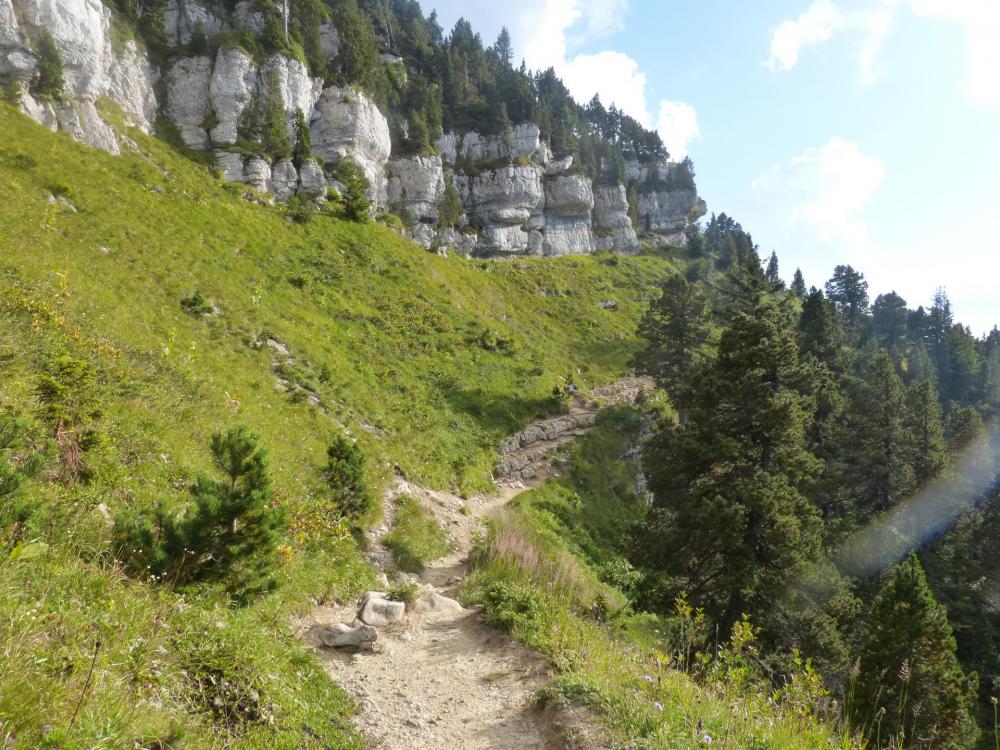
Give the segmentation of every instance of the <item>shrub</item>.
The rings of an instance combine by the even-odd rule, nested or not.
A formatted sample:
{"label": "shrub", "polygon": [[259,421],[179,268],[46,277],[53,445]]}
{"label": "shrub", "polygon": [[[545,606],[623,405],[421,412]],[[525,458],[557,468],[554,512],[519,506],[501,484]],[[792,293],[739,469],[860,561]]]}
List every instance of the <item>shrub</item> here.
{"label": "shrub", "polygon": [[77,479],[86,479],[89,475],[83,455],[99,443],[99,433],[91,426],[101,415],[96,406],[96,389],[93,368],[89,363],[62,355],[49,369],[48,374],[42,376],[37,383],[35,393],[40,405],[40,415],[51,430],[57,446],[60,463],[60,478],[67,483],[72,483]]}
{"label": "shrub", "polygon": [[37,65],[30,86],[31,93],[38,97],[54,99],[59,99],[62,95],[64,87],[63,64],[59,50],[52,35],[48,30],[44,30],[40,36],[36,45]]}
{"label": "shrub", "polygon": [[197,318],[200,318],[212,312],[213,308],[205,299],[200,291],[196,289],[189,297],[183,298],[180,302],[182,309],[189,314]]}
{"label": "shrub", "polygon": [[277,563],[277,546],[286,524],[284,509],[273,506],[274,497],[267,471],[267,457],[256,436],[241,426],[231,427],[226,434],[217,433],[210,439],[213,461],[224,478],[220,481],[200,474],[190,489],[192,502],[179,513],[170,513],[162,504],[151,517],[134,519],[120,518],[116,523],[121,548],[134,567],[145,565],[157,579],[176,584],[204,581],[221,581],[237,600],[245,603],[256,594],[270,590],[275,586],[272,575]]}
{"label": "shrub", "polygon": [[511,631],[520,628],[529,628],[536,624],[545,611],[545,600],[542,595],[528,587],[503,581],[494,581],[485,590],[482,597],[486,619],[493,624]]}
{"label": "shrub", "polygon": [[23,90],[20,82],[16,80],[9,80],[0,87],[0,100],[13,106],[19,106],[21,102],[23,94]]}
{"label": "shrub", "polygon": [[327,450],[328,461],[325,471],[326,481],[332,490],[335,505],[342,514],[356,521],[370,516],[375,507],[375,500],[364,478],[365,459],[360,447],[341,436],[337,436]]}
{"label": "shrub", "polygon": [[11,416],[2,416],[0,420],[0,527],[13,523],[23,523],[30,514],[28,505],[20,502],[20,493],[25,481],[36,476],[43,466],[43,454],[28,450],[24,444],[25,424]]}

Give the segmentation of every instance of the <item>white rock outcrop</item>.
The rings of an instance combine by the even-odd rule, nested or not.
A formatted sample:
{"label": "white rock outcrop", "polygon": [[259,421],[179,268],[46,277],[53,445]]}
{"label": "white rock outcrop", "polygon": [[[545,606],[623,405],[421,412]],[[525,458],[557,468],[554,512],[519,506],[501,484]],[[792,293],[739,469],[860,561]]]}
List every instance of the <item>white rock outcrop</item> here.
{"label": "white rock outcrop", "polygon": [[257,69],[249,55],[240,48],[224,48],[219,51],[215,59],[209,87],[209,101],[205,103],[203,113],[206,120],[215,123],[210,132],[211,141],[217,146],[233,145],[237,142],[239,128],[244,111],[250,103],[258,83]]}
{"label": "white rock outcrop", "polygon": [[295,194],[299,185],[299,175],[292,161],[288,159],[282,159],[272,165],[269,186],[269,191],[279,200],[283,201]]}
{"label": "white rock outcrop", "polygon": [[305,64],[298,60],[276,54],[269,57],[261,68],[257,86],[259,96],[268,96],[273,85],[276,89],[276,93],[280,94],[285,113],[289,141],[294,144],[297,114],[300,110],[307,121],[322,92],[322,78],[311,78]]}
{"label": "white rock outcrop", "polygon": [[639,249],[639,241],[630,217],[626,189],[621,183],[612,185],[599,185],[594,188],[594,209],[593,213],[594,243],[595,250],[605,251],[630,252]]}
{"label": "white rock outcrop", "polygon": [[225,21],[203,4],[192,0],[169,0],[164,13],[164,30],[168,43],[173,46],[188,44],[199,30],[209,39],[213,36],[225,30],[226,26]]}
{"label": "white rock outcrop", "polygon": [[594,206],[594,198],[591,179],[581,175],[560,174],[545,178],[544,226],[542,254],[546,256],[558,256],[572,254],[591,254],[594,249],[593,236],[591,232],[591,216]]}
{"label": "white rock outcrop", "polygon": [[58,107],[26,98],[24,111],[47,125],[64,127],[75,139],[118,154],[118,144],[113,132],[98,114],[95,103],[105,96],[120,106],[130,123],[148,132],[156,115],[157,103],[153,89],[156,78],[154,69],[133,40],[120,42],[112,38],[112,12],[98,0],[0,0],[0,75],[26,83],[33,75],[37,59],[32,41],[46,29],[52,36],[63,64],[65,104]]}
{"label": "white rock outcrop", "polygon": [[334,168],[344,157],[350,157],[364,173],[369,182],[369,199],[379,207],[385,205],[385,167],[390,155],[391,143],[388,122],[374,103],[362,93],[349,88],[329,87],[323,91],[309,119],[313,153],[323,159],[328,168]]}
{"label": "white rock outcrop", "polygon": [[685,231],[690,218],[699,218],[705,213],[704,202],[699,199],[696,190],[682,189],[684,190],[663,190],[641,191],[638,198],[638,212],[641,225],[645,230],[653,232],[663,237],[668,243],[680,246],[686,245],[687,240]]}
{"label": "white rock outcrop", "polygon": [[211,140],[205,126],[208,124],[209,101],[213,70],[212,60],[208,57],[199,56],[178,59],[169,69],[165,77],[166,102],[165,111],[166,116],[179,130],[184,143],[190,148],[203,149],[211,146]]}
{"label": "white rock outcrop", "polygon": [[299,186],[301,190],[306,196],[315,197],[325,197],[327,190],[327,182],[322,169],[318,163],[312,159],[306,159],[301,165],[299,171]]}
{"label": "white rock outcrop", "polygon": [[438,221],[438,208],[445,194],[445,185],[442,162],[439,156],[417,156],[391,160],[386,167],[386,199],[390,208],[407,212],[414,222],[432,224]]}
{"label": "white rock outcrop", "polygon": [[453,164],[463,160],[476,161],[538,157],[537,161],[544,165],[548,161],[547,152],[540,140],[540,130],[535,123],[522,123],[513,127],[510,133],[503,135],[480,135],[477,131],[463,134],[447,133],[440,138],[435,146],[446,163]]}

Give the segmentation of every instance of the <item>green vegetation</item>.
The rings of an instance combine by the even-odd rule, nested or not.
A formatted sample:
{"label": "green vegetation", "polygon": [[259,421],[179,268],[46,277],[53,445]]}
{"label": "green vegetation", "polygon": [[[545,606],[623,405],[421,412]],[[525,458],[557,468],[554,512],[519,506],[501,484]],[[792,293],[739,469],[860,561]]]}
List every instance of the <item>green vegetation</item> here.
{"label": "green vegetation", "polygon": [[[997,373],[1000,332],[978,339],[952,319],[948,298],[939,290],[930,310],[911,310],[894,291],[870,301],[864,274],[849,266],[838,266],[824,289],[805,292],[801,273],[786,293],[774,254],[764,269],[749,234],[723,214],[693,236],[692,248],[715,269],[709,278],[707,311],[699,289],[689,293],[678,279],[669,280],[639,326],[645,344],[633,361],[668,393],[678,418],[661,420],[645,452],[645,467],[653,497],[652,510],[637,522],[631,562],[640,568],[639,603],[665,615],[683,595],[723,634],[737,631],[748,614],[764,645],[761,656],[775,682],[792,679],[797,665],[784,656],[796,648],[812,659],[850,712],[851,725],[876,747],[915,747],[924,742],[951,748],[971,748],[996,738],[990,703],[998,662],[993,640],[1000,622],[979,589],[998,572],[982,553],[997,509],[997,486],[966,487],[951,453],[973,442],[993,454],[983,435],[984,417],[995,415],[1000,403],[990,385]],[[934,540],[892,572],[880,595],[876,575],[838,552],[845,539],[877,522],[887,524],[884,544],[906,553],[906,534]],[[976,507],[953,529],[908,529],[907,501],[925,488],[940,508]],[[983,469],[997,474],[996,456],[982,454]],[[948,425],[955,425],[955,438],[949,447]],[[977,684],[980,728],[975,726]]]}
{"label": "green vegetation", "polygon": [[343,192],[339,201],[345,217],[351,221],[363,223],[369,221],[371,209],[371,202],[368,198],[369,183],[365,175],[350,158],[343,158],[338,166],[336,173],[336,179],[343,187]]}
{"label": "green vegetation", "polygon": [[395,564],[402,572],[417,573],[422,571],[426,564],[447,555],[451,548],[451,543],[446,534],[434,518],[424,510],[419,501],[411,497],[402,497],[397,500],[395,521],[392,530],[384,537],[383,542],[392,553]]}
{"label": "green vegetation", "polygon": [[64,87],[64,79],[63,64],[59,50],[52,35],[48,30],[43,30],[36,44],[37,65],[29,87],[31,94],[37,97],[57,100],[61,98]]}
{"label": "green vegetation", "polygon": [[[551,409],[550,394],[564,372],[580,369],[579,381],[595,385],[620,377],[633,350],[642,301],[677,265],[663,255],[488,262],[430,254],[372,223],[356,224],[318,212],[307,225],[288,221],[284,211],[244,200],[245,189],[224,183],[162,142],[130,130],[140,150],[115,158],[47,131],[3,104],[0,108],[0,184],[21,197],[0,204],[0,416],[0,610],[0,732],[27,747],[59,747],[312,748],[361,746],[347,718],[354,708],[296,641],[288,619],[319,601],[352,598],[371,585],[371,575],[351,531],[377,514],[377,496],[394,466],[417,482],[470,492],[487,487],[499,440]],[[243,424],[258,440],[235,439],[248,472],[220,470],[206,446],[232,424]],[[125,550],[111,519],[155,519],[162,508],[157,536]],[[165,564],[193,542],[202,550],[196,575],[174,580]],[[261,552],[251,576],[211,561],[245,545]],[[267,522],[259,538],[240,537],[247,515],[276,520],[279,508],[289,525]],[[483,349],[484,330],[494,330],[504,349]],[[597,306],[609,296],[622,300],[616,313]],[[65,199],[50,203],[53,185],[66,185]],[[274,590],[251,599],[240,592],[270,588]],[[269,457],[264,474],[259,449]]]}
{"label": "green vegetation", "polygon": [[484,606],[487,619],[549,656],[559,675],[543,690],[543,701],[563,701],[588,707],[606,727],[612,743],[645,748],[688,748],[711,743],[723,746],[784,749],[858,747],[849,737],[837,734],[821,711],[826,694],[819,676],[801,659],[793,677],[786,685],[775,688],[759,665],[760,651],[752,625],[738,622],[731,639],[715,648],[703,612],[692,609],[682,597],[669,615],[659,616],[639,611],[631,602],[639,575],[627,560],[630,528],[645,515],[645,503],[633,490],[638,464],[620,457],[638,437],[643,417],[633,410],[622,410],[602,417],[597,428],[571,449],[571,475],[520,496],[493,523],[474,560],[474,573],[465,584],[463,596]]}
{"label": "green vegetation", "polygon": [[190,489],[192,504],[177,512],[159,505],[153,515],[136,518],[122,517],[115,523],[116,530],[122,539],[119,543],[122,555],[137,573],[147,572],[159,581],[167,581],[175,585],[199,581],[223,581],[227,591],[240,601],[248,601],[258,594],[273,589],[278,543],[285,529],[284,508],[273,506],[274,496],[267,470],[266,452],[259,446],[257,437],[242,427],[234,427],[224,434],[212,435],[211,450],[216,468],[225,478],[217,481],[200,474]]}

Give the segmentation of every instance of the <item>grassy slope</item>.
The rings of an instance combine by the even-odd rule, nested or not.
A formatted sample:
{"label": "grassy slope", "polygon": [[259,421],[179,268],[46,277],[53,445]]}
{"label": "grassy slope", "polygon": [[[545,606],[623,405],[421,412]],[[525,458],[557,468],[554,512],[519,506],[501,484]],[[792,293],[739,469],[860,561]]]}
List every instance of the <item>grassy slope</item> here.
{"label": "grassy slope", "polygon": [[582,704],[602,719],[617,747],[681,749],[711,744],[716,747],[785,750],[856,747],[851,738],[839,735],[811,713],[821,689],[817,679],[806,675],[777,693],[753,678],[754,664],[747,656],[752,643],[723,649],[721,658],[708,667],[681,647],[696,626],[690,618],[661,618],[624,609],[630,569],[623,556],[629,524],[641,517],[645,503],[633,492],[637,464],[621,457],[638,435],[641,419],[635,411],[622,410],[606,417],[572,450],[572,467],[567,476],[520,496],[507,512],[496,519],[474,559],[474,573],[466,582],[463,595],[485,606],[487,617],[550,657],[559,675],[545,691],[547,698]]}
{"label": "grassy slope", "polygon": [[[0,408],[28,419],[35,444],[45,441],[32,391],[40,373],[60,354],[86,359],[96,368],[102,444],[88,457],[94,480],[71,487],[45,479],[29,484],[24,495],[36,511],[21,539],[50,542],[48,555],[21,563],[7,561],[13,530],[0,528],[0,738],[9,732],[23,746],[107,748],[164,744],[183,727],[186,747],[350,747],[359,741],[343,719],[353,710],[345,696],[320,674],[287,627],[288,613],[322,597],[355,595],[370,575],[354,543],[329,512],[320,475],[328,438],[342,428],[362,441],[376,484],[395,466],[427,484],[473,489],[485,486],[498,440],[546,410],[551,387],[574,366],[585,369],[578,382],[600,384],[621,374],[643,298],[672,265],[664,257],[560,259],[489,263],[431,255],[377,226],[357,226],[321,216],[306,226],[290,223],[279,210],[244,200],[242,188],[223,184],[158,141],[133,133],[139,151],[116,158],[82,147],[0,105]],[[212,589],[180,593],[126,578],[108,553],[109,531],[95,507],[104,502],[112,513],[183,500],[192,476],[209,469],[208,436],[234,422],[257,430],[269,452],[277,496],[290,510],[294,528],[280,592],[246,610],[229,610]],[[286,344],[295,363],[284,363],[283,378],[301,383],[292,393],[277,388],[271,349],[254,346],[264,332]],[[178,302],[197,288],[222,309],[203,321],[184,314]],[[598,308],[602,299],[617,300],[618,312]],[[48,198],[64,193],[73,207]]]}

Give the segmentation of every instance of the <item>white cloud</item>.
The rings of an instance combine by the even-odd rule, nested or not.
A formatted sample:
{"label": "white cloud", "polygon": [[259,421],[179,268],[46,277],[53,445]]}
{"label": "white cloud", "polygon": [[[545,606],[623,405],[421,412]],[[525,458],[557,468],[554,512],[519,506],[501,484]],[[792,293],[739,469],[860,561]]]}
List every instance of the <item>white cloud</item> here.
{"label": "white cloud", "polygon": [[828,42],[836,35],[847,31],[859,36],[855,52],[860,70],[860,83],[871,84],[880,77],[877,56],[892,27],[895,12],[889,6],[899,0],[882,0],[871,8],[848,11],[843,10],[831,0],[816,0],[797,20],[781,22],[772,32],[769,58],[764,65],[774,71],[789,71],[796,67],[804,49]]}
{"label": "white cloud", "polygon": [[764,64],[774,71],[788,71],[796,66],[804,49],[828,42],[836,35],[849,32],[857,37],[856,54],[860,70],[860,79],[863,84],[873,83],[882,75],[878,56],[901,11],[907,9],[917,16],[959,23],[964,29],[967,43],[967,74],[961,85],[966,96],[975,104],[1000,108],[1000,0],[876,0],[867,7],[846,12],[831,0],[816,0],[797,20],[781,22],[772,33],[769,58]]}
{"label": "white cloud", "polygon": [[864,153],[856,143],[835,137],[822,146],[810,148],[787,162],[767,169],[752,184],[772,233],[782,247],[816,247],[854,258],[860,258],[869,254],[872,247],[863,211],[885,180],[885,167],[880,159]]}
{"label": "white cloud", "polygon": [[797,65],[802,47],[816,45],[830,40],[843,26],[844,16],[840,9],[829,0],[816,0],[797,20],[781,22],[773,31],[770,49],[771,56],[766,64],[773,70],[791,70]]}
{"label": "white cloud", "polygon": [[687,155],[689,143],[693,140],[700,138],[700,130],[695,109],[690,105],[684,102],[661,100],[656,128],[673,160],[681,160]]}
{"label": "white cloud", "polygon": [[967,75],[961,85],[964,93],[970,100],[979,105],[1000,108],[1000,3],[995,0],[906,0],[915,15],[957,22],[964,27],[967,40]]}

